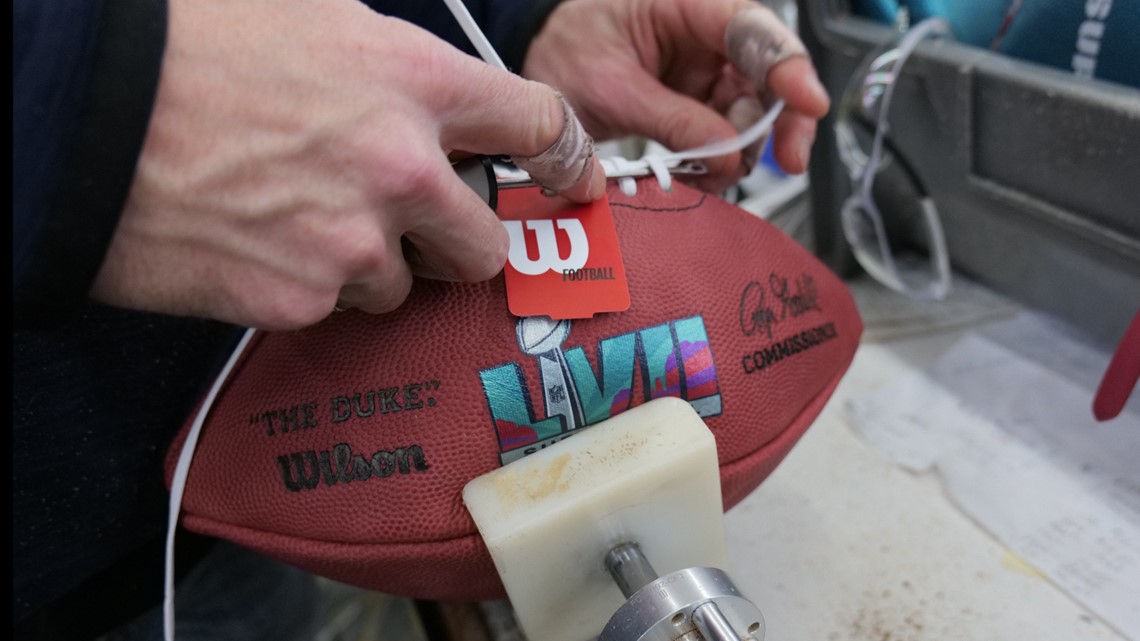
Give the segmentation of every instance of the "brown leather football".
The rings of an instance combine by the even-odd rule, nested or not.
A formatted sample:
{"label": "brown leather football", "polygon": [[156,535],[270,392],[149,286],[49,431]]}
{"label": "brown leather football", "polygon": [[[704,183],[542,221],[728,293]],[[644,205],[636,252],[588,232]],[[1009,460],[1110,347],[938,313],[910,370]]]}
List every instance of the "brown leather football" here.
{"label": "brown leather football", "polygon": [[[385,316],[346,311],[304,331],[256,334],[210,410],[191,465],[182,508],[184,527],[230,540],[327,577],[381,591],[422,598],[476,600],[503,596],[495,569],[460,495],[469,480],[663,394],[687,399],[704,419],[717,440],[724,506],[731,507],[756,487],[777,465],[822,409],[852,360],[863,326],[846,286],[808,252],[773,226],[715,197],[680,184],[665,193],[654,180],[641,180],[632,198],[611,186],[609,196],[632,296],[630,310],[582,320],[517,319],[508,312],[502,276],[476,285],[417,280],[405,305]],[[168,477],[186,433],[185,428],[169,454]]]}

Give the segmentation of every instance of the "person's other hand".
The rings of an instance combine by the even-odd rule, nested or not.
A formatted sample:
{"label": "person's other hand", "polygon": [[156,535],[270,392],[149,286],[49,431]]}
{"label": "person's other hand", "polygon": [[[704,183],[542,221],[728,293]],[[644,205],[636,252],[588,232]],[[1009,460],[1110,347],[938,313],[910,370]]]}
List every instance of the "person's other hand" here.
{"label": "person's other hand", "polygon": [[[378,15],[355,0],[305,2],[176,0],[171,2],[169,35],[155,107],[127,205],[91,294],[98,301],[135,309],[205,317],[266,329],[300,328],[324,319],[338,305],[377,313],[395,308],[409,293],[413,274],[464,281],[485,280],[500,271],[508,252],[506,231],[487,205],[455,175],[447,159],[452,152],[537,156],[557,141],[567,121],[562,101],[551,88],[490,67],[412,25]],[[546,183],[561,182],[567,197],[586,202],[604,193],[604,176],[593,155],[556,171]]]}
{"label": "person's other hand", "polygon": [[[678,151],[729,138],[760,118],[773,98],[784,98],[786,107],[774,126],[774,154],[780,166],[791,174],[805,171],[818,120],[828,112],[829,100],[806,54],[786,57],[787,51],[803,51],[801,42],[765,7],[749,0],[568,0],[557,7],[530,46],[523,68],[523,75],[550,84],[565,93],[589,132],[599,139],[635,134],[647,137]],[[713,178],[701,184],[716,191],[732,184],[752,168],[760,149],[706,160]],[[732,22],[735,50],[726,52],[726,33]],[[784,58],[769,68],[764,54],[775,49],[776,59]]]}

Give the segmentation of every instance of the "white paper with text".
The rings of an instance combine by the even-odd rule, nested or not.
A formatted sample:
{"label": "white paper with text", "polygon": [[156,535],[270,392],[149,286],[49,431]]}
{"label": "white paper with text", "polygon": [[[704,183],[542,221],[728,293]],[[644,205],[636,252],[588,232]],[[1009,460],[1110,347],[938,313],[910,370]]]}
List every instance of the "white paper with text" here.
{"label": "white paper with text", "polygon": [[1049,579],[1126,636],[1140,640],[1140,416],[1130,409],[1112,423],[1098,424],[1091,415],[1091,394],[1074,382],[986,338],[970,334],[927,369],[905,376],[848,405],[854,428],[867,442],[903,467],[914,472],[936,471],[950,496],[962,510],[1013,551],[1047,575]]}

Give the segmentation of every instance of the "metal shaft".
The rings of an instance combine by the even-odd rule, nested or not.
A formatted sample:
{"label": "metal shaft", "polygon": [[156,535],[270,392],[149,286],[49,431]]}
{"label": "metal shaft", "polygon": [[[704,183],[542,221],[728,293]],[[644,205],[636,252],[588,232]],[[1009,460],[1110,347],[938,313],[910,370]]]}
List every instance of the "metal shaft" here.
{"label": "metal shaft", "polygon": [[628,542],[617,545],[608,552],[605,558],[606,567],[621,591],[627,599],[640,589],[658,578],[657,574],[636,543]]}
{"label": "metal shaft", "polygon": [[710,601],[699,606],[693,611],[692,620],[705,641],[740,641],[740,637],[736,632],[731,624],[714,602]]}

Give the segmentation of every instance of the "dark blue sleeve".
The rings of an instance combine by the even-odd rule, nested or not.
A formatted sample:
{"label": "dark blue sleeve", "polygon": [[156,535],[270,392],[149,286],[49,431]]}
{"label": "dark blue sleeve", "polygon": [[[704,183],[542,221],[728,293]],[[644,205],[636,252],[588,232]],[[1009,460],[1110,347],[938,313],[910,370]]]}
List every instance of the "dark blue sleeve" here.
{"label": "dark blue sleeve", "polygon": [[13,312],[16,327],[53,323],[82,304],[102,261],[130,187],[157,88],[166,31],[166,0],[16,0],[13,13]]}

